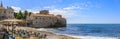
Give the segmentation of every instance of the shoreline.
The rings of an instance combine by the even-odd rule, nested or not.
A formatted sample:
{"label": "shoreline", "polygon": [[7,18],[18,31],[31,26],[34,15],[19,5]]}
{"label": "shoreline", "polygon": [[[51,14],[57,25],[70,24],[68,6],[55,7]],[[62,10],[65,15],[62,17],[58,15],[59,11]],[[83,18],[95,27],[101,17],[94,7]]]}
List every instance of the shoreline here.
{"label": "shoreline", "polygon": [[[75,38],[79,38],[80,39],[80,36],[71,35],[67,34],[57,33],[53,32],[54,30],[53,28],[40,28],[36,29],[39,31],[43,31],[52,33],[58,35],[62,35]],[[52,30],[53,30],[53,31],[52,31]]]}
{"label": "shoreline", "polygon": [[[46,39],[48,39],[49,38],[49,39],[51,38],[51,39],[54,38],[54,39],[81,39],[81,38],[77,38],[78,37],[70,36],[70,35],[63,35],[63,34],[53,33],[53,32],[41,31],[41,30],[38,30],[36,28],[31,28],[31,27],[18,27],[18,26],[16,26],[15,30],[17,30],[17,29],[23,29],[23,30],[33,31],[33,32],[38,32],[38,33],[45,34],[47,35],[47,38]],[[50,38],[49,37],[50,37]]]}
{"label": "shoreline", "polygon": [[[48,28],[46,29],[46,28],[43,28],[43,29],[40,28],[40,29],[37,30],[47,31],[47,32],[51,32],[57,34],[57,35],[65,35],[65,36],[74,37],[74,38],[88,39],[91,38],[91,39],[96,39],[99,38],[99,39],[119,39],[119,37],[109,37],[109,36],[92,36],[92,35],[87,35],[87,36],[84,36],[84,35],[71,35],[71,34],[62,34],[62,33],[56,33],[56,32],[54,32],[55,29],[54,28]],[[53,32],[52,31],[53,31]],[[62,31],[61,31],[62,32]]]}
{"label": "shoreline", "polygon": [[61,35],[62,35],[75,38],[81,39],[80,36],[70,35],[66,34],[62,34],[56,33],[54,34]]}

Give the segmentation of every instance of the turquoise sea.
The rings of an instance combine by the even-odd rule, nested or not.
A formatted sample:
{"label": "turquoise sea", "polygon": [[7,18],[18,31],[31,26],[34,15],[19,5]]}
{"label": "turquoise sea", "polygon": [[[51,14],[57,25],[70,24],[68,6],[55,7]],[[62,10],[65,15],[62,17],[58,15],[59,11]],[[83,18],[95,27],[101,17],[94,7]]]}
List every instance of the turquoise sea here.
{"label": "turquoise sea", "polygon": [[89,38],[94,39],[120,39],[120,24],[68,24],[67,27],[61,28],[59,28],[52,31],[56,33],[68,35],[76,37],[80,37],[84,39],[91,39]]}
{"label": "turquoise sea", "polygon": [[55,29],[51,28],[53,29],[47,29],[47,31],[53,32],[53,33],[65,35],[74,37],[78,38],[87,39],[120,39],[120,24],[67,24],[67,27],[59,28]]}

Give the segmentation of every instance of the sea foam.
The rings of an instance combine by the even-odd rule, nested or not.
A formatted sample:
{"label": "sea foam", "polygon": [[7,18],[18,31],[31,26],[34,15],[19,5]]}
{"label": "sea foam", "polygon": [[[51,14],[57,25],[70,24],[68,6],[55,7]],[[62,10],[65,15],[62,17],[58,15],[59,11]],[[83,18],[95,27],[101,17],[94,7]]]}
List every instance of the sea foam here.
{"label": "sea foam", "polygon": [[93,36],[79,36],[83,39],[120,39],[119,37],[105,37]]}
{"label": "sea foam", "polygon": [[53,29],[49,28],[51,29],[47,28],[41,28],[36,30],[42,31],[51,32],[58,35],[63,35],[67,36],[72,37],[83,39],[120,39],[120,37],[106,37],[94,36],[78,36],[66,34],[56,33],[52,31],[56,29]]}
{"label": "sea foam", "polygon": [[81,39],[120,39],[120,37],[105,37],[93,36],[78,36],[65,34],[56,33],[54,34],[63,35],[76,38]]}

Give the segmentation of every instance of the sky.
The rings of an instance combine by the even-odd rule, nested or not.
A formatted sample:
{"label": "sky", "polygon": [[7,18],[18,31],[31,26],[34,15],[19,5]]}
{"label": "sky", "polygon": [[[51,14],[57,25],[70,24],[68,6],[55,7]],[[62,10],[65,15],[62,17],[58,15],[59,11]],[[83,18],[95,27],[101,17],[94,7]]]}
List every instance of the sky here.
{"label": "sky", "polygon": [[70,23],[84,23],[82,24],[87,23],[91,23],[91,24],[95,23],[110,24],[108,23],[112,24],[110,23],[115,24],[120,24],[120,0],[0,0],[6,8],[6,6],[8,6],[12,7],[15,11],[16,12],[20,10],[25,11],[23,10],[28,10],[28,11],[36,13],[40,11],[41,10],[49,10],[50,14],[56,14],[54,15],[61,14],[64,18],[68,19],[67,20],[68,25]]}

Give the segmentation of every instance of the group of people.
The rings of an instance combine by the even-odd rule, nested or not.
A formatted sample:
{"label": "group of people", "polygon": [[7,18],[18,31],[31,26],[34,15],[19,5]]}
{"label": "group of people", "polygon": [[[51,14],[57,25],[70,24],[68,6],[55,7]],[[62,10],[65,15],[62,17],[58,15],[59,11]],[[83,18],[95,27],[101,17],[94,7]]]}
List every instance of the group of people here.
{"label": "group of people", "polygon": [[2,27],[0,27],[0,39],[16,39],[13,37],[14,36],[8,33],[10,32],[6,31],[8,30]]}
{"label": "group of people", "polygon": [[21,30],[8,30],[14,34],[16,34],[16,35],[21,37],[24,38],[36,37],[41,39],[42,38],[46,38],[47,35],[46,34],[42,34],[38,32],[36,32],[25,30],[19,29]]}
{"label": "group of people", "polygon": [[[11,29],[7,30],[6,28],[0,27],[0,39],[15,39],[15,36],[13,35],[21,36],[19,37],[26,38],[35,37],[39,39],[41,39],[42,37],[42,39],[47,37],[47,35],[46,34],[42,34],[38,32],[36,32],[25,30],[19,29],[21,30],[17,30],[13,29],[15,30]],[[10,32],[11,32],[11,33],[10,34]]]}

